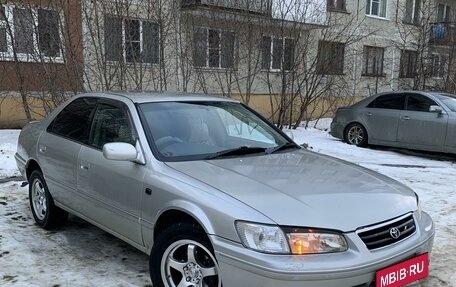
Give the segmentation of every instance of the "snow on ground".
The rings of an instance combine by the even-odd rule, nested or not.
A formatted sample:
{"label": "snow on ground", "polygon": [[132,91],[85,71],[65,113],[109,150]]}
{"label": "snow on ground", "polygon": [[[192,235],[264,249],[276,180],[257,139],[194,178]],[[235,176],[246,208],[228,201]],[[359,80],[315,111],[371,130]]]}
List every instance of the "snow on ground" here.
{"label": "snow on ground", "polygon": [[19,130],[1,130],[0,135],[0,179],[14,176],[18,176],[20,175],[15,163],[14,154],[16,150],[17,146],[17,138],[19,135]]}
{"label": "snow on ground", "polygon": [[[79,219],[71,216],[69,222],[59,231],[45,231],[35,225],[29,208],[27,187],[20,187],[20,182],[12,182],[0,184],[0,286],[150,286],[147,256],[122,241]],[[308,129],[301,128],[293,131],[296,143],[309,144],[309,149],[344,159],[385,174],[409,186],[419,194],[424,210],[430,213],[436,223],[436,236],[431,259],[430,277],[414,285],[422,287],[456,286],[456,157],[446,155],[411,152],[381,148],[370,148],[366,149],[350,146],[330,136],[324,129],[328,128],[330,120],[325,119],[318,122],[316,130],[311,122]],[[0,179],[19,175],[15,168],[14,155],[18,134],[17,130],[0,130]]]}

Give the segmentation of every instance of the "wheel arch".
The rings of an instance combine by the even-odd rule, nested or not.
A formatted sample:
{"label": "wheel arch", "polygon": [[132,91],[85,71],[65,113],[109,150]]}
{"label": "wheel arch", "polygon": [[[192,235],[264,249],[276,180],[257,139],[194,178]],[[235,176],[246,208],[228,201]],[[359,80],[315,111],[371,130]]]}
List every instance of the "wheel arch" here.
{"label": "wheel arch", "polygon": [[346,134],[349,127],[354,124],[358,124],[362,126],[366,132],[367,134],[367,142],[369,142],[369,132],[366,126],[366,125],[359,121],[352,121],[345,125],[343,132],[343,138],[345,142],[346,140]]}
{"label": "wheel arch", "polygon": [[26,172],[26,177],[27,181],[29,181],[31,173],[35,170],[42,172],[42,170],[38,162],[34,159],[31,159],[27,162],[25,170]]}

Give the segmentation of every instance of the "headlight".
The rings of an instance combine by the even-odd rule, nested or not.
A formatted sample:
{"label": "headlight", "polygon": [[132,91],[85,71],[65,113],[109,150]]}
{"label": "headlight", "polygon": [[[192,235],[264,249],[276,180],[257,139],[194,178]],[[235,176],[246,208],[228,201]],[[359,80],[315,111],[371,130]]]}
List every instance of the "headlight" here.
{"label": "headlight", "polygon": [[343,252],[349,248],[345,239],[341,234],[330,232],[320,231],[309,229],[291,229],[287,234],[288,241],[293,254],[311,254],[330,253]]}
{"label": "headlight", "polygon": [[330,253],[347,251],[348,247],[347,243],[344,237],[340,234],[333,232],[315,231],[311,229],[307,229],[285,228],[285,233],[279,226],[267,225],[238,221],[235,225],[243,245],[248,248],[258,251],[267,253],[286,254],[300,255],[307,254]]}
{"label": "headlight", "polygon": [[266,225],[244,222],[239,221],[235,224],[238,233],[242,242],[245,247],[261,252],[270,253],[289,254],[290,250],[286,241],[286,238],[283,232],[278,226]]}

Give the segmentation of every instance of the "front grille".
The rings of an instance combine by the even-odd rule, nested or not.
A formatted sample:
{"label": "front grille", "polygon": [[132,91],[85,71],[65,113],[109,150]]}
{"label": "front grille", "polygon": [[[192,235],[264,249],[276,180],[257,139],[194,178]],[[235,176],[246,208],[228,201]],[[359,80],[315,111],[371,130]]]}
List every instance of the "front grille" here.
{"label": "front grille", "polygon": [[370,250],[379,248],[387,246],[404,239],[412,235],[416,230],[416,226],[412,215],[410,215],[396,219],[392,221],[370,227],[364,228],[358,231],[358,235]]}

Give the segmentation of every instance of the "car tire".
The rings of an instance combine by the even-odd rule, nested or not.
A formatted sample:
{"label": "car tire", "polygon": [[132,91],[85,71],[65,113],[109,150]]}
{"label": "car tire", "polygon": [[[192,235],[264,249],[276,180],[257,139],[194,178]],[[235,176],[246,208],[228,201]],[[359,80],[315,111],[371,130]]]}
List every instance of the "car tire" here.
{"label": "car tire", "polygon": [[37,225],[47,230],[56,228],[64,224],[68,217],[68,212],[65,211],[54,205],[53,199],[49,191],[41,171],[35,169],[31,174],[29,180],[29,197],[30,207],[32,211],[33,216]]}
{"label": "car tire", "polygon": [[360,147],[366,147],[368,144],[368,134],[364,126],[358,123],[352,123],[346,127],[344,134],[344,139],[346,143]]}
{"label": "car tire", "polygon": [[[154,244],[149,261],[150,274],[153,286],[158,287],[197,286],[218,287],[222,286],[219,268],[211,244],[204,231],[198,225],[185,222],[172,225],[159,234]],[[185,280],[184,284],[179,285],[183,279]]]}

